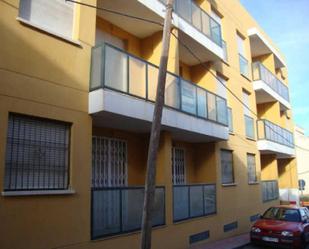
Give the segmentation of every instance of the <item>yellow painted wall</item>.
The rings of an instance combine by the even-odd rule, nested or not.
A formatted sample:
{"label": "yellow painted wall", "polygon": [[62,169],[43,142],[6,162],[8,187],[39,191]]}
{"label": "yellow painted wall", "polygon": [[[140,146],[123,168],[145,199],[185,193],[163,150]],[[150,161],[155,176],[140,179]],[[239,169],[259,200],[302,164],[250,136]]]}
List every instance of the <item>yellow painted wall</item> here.
{"label": "yellow painted wall", "polygon": [[298,188],[298,181],[297,168],[296,159],[294,158],[290,159],[279,159],[278,162],[279,185],[279,188]]}
{"label": "yellow painted wall", "polygon": [[278,162],[276,156],[277,155],[272,154],[268,155],[261,155],[261,179],[264,180],[274,180],[278,179]]}
{"label": "yellow painted wall", "polygon": [[[0,158],[4,159],[8,113],[14,112],[72,122],[71,155],[71,186],[77,193],[65,196],[43,196],[9,197],[0,196],[0,234],[6,234],[0,238],[0,247],[6,249],[19,248],[36,249],[58,247],[66,244],[68,248],[84,249],[93,248],[138,248],[140,234],[136,233],[95,241],[90,241],[91,135],[100,135],[128,140],[128,164],[129,185],[143,185],[145,175],[149,134],[140,134],[93,126],[91,118],[88,114],[88,97],[91,48],[95,43],[95,31],[97,27],[125,41],[127,51],[158,66],[162,45],[162,31],[156,32],[148,37],[137,37],[103,19],[98,17],[95,9],[79,6],[76,15],[74,29],[74,39],[80,40],[81,46],[77,46],[20,23],[16,19],[18,12],[18,1],[14,0],[0,1],[0,32],[2,36],[0,52]],[[261,184],[248,184],[247,153],[255,154],[258,180],[277,179],[279,170],[279,186],[295,186],[296,181],[294,177],[295,165],[293,161],[278,163],[274,155],[260,156],[255,140],[246,139],[244,132],[243,106],[229,93],[227,93],[228,105],[233,108],[234,134],[230,136],[228,141],[199,144],[176,141],[168,131],[162,131],[158,155],[156,184],[165,186],[166,225],[153,230],[153,249],[162,248],[179,249],[188,248],[188,236],[210,229],[211,237],[207,242],[246,232],[250,226],[249,217],[262,212],[268,207],[279,202],[262,203],[261,194]],[[209,14],[212,7],[222,14],[223,34],[228,46],[228,64],[220,61],[206,63],[213,74],[218,72],[228,79],[228,85],[241,99],[243,88],[250,93],[250,106],[256,112],[255,94],[251,80],[240,75],[236,36],[237,31],[245,36],[245,55],[251,64],[249,39],[246,37],[247,29],[258,25],[236,0],[198,0],[198,4]],[[217,195],[217,214],[176,223],[173,223],[172,169],[171,150],[173,145],[184,146],[186,150],[186,161],[188,176],[188,183],[216,183]],[[212,74],[200,65],[188,66],[181,62],[178,41],[172,36],[169,56],[168,71],[178,74],[181,65],[183,77],[194,82],[212,92],[216,92],[216,81]],[[233,150],[235,186],[221,186],[220,149]],[[283,122],[278,111],[278,103],[258,107],[259,116],[272,119],[279,124]],[[238,220],[238,229],[223,234],[223,225]],[[4,160],[0,160],[0,186],[3,186]],[[97,4],[95,0],[81,0],[88,4]],[[271,59],[265,63],[272,63]]]}

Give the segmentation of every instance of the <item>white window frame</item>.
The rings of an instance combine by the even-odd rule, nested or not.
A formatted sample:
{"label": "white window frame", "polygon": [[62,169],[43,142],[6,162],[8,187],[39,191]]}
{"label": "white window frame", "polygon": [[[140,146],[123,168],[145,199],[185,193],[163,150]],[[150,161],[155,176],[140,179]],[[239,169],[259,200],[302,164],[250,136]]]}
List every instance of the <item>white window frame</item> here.
{"label": "white window frame", "polygon": [[[220,156],[221,172],[221,181],[222,185],[234,185],[235,183],[235,177],[234,166],[233,155],[233,151],[224,149],[221,149],[220,152]],[[227,163],[225,162],[221,162],[223,161],[222,154],[225,153],[229,153],[231,156],[231,172],[232,176],[231,174],[232,181],[230,182],[223,182],[223,163]]]}

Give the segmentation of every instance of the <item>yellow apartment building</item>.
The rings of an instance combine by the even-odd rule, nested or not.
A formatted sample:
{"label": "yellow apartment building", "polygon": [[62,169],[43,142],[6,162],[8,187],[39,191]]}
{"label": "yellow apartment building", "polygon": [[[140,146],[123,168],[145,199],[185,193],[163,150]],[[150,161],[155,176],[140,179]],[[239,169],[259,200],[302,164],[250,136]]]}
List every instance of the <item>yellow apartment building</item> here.
{"label": "yellow apartment building", "polygon": [[[164,0],[79,0],[80,4],[62,0],[0,0],[0,7],[0,189],[0,249],[94,248],[138,248],[147,153],[154,104],[162,37],[162,24],[165,13]],[[171,38],[160,144],[157,166],[155,205],[153,220],[153,248],[180,249],[248,232],[250,226],[266,208],[279,203],[279,191],[297,188],[297,174],[293,135],[293,124],[289,94],[287,70],[284,57],[256,22],[237,0],[175,0],[173,16],[173,34]],[[137,17],[130,18],[119,13]]]}

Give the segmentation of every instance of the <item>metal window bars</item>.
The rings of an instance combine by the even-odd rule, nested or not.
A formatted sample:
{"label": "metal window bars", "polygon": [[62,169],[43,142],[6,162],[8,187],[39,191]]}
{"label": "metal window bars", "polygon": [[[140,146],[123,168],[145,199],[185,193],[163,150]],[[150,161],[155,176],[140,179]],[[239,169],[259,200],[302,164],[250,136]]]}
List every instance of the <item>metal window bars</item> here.
{"label": "metal window bars", "polygon": [[279,192],[278,181],[276,180],[269,180],[267,181],[261,181],[262,187],[262,198],[263,202],[266,202],[276,200],[279,198]]}

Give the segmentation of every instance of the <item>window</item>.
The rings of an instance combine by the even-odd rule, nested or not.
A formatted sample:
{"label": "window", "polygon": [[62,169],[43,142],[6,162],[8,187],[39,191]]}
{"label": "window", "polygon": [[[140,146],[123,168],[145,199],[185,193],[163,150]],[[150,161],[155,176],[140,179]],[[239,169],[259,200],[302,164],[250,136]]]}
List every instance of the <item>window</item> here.
{"label": "window", "polygon": [[228,108],[228,122],[229,132],[233,132],[233,119],[232,112],[232,108]]}
{"label": "window", "polygon": [[172,150],[172,160],[173,182],[174,185],[180,185],[185,184],[186,180],[185,179],[185,150],[182,148],[173,147]]}
{"label": "window", "polygon": [[92,186],[97,188],[102,187],[106,187],[127,186],[127,145],[126,141],[115,139],[103,137],[98,137],[94,136],[92,139]]}
{"label": "window", "polygon": [[234,179],[233,164],[233,160],[232,151],[225,150],[221,150],[221,180],[222,184],[230,184],[234,183]]}
{"label": "window", "polygon": [[248,181],[249,183],[253,183],[257,182],[256,168],[255,155],[253,154],[247,154],[247,160],[248,176]]}
{"label": "window", "polygon": [[42,0],[21,0],[20,3],[19,13],[19,17],[37,26],[52,32],[68,38],[72,38],[73,34],[73,26],[74,4],[63,0],[54,0],[50,1]]}
{"label": "window", "polygon": [[245,106],[243,108],[244,113],[245,129],[245,133],[247,138],[254,139],[255,137],[254,124],[254,120],[251,116],[250,118],[250,94],[243,90],[243,102]]}
{"label": "window", "polygon": [[239,58],[240,73],[245,76],[248,77],[249,75],[249,69],[248,60],[246,59],[245,52],[244,40],[237,32],[237,43]]}
{"label": "window", "polygon": [[237,32],[237,42],[238,52],[240,55],[245,56],[244,40]]}
{"label": "window", "polygon": [[69,152],[70,124],[62,122],[15,114],[9,114],[6,152],[4,189],[7,191],[31,190],[67,189],[69,180]]}
{"label": "window", "polygon": [[227,91],[226,86],[225,88],[227,82],[226,81],[223,77],[218,74],[217,73],[216,86],[217,89],[216,90],[217,95],[218,95],[226,99],[227,97]]}

